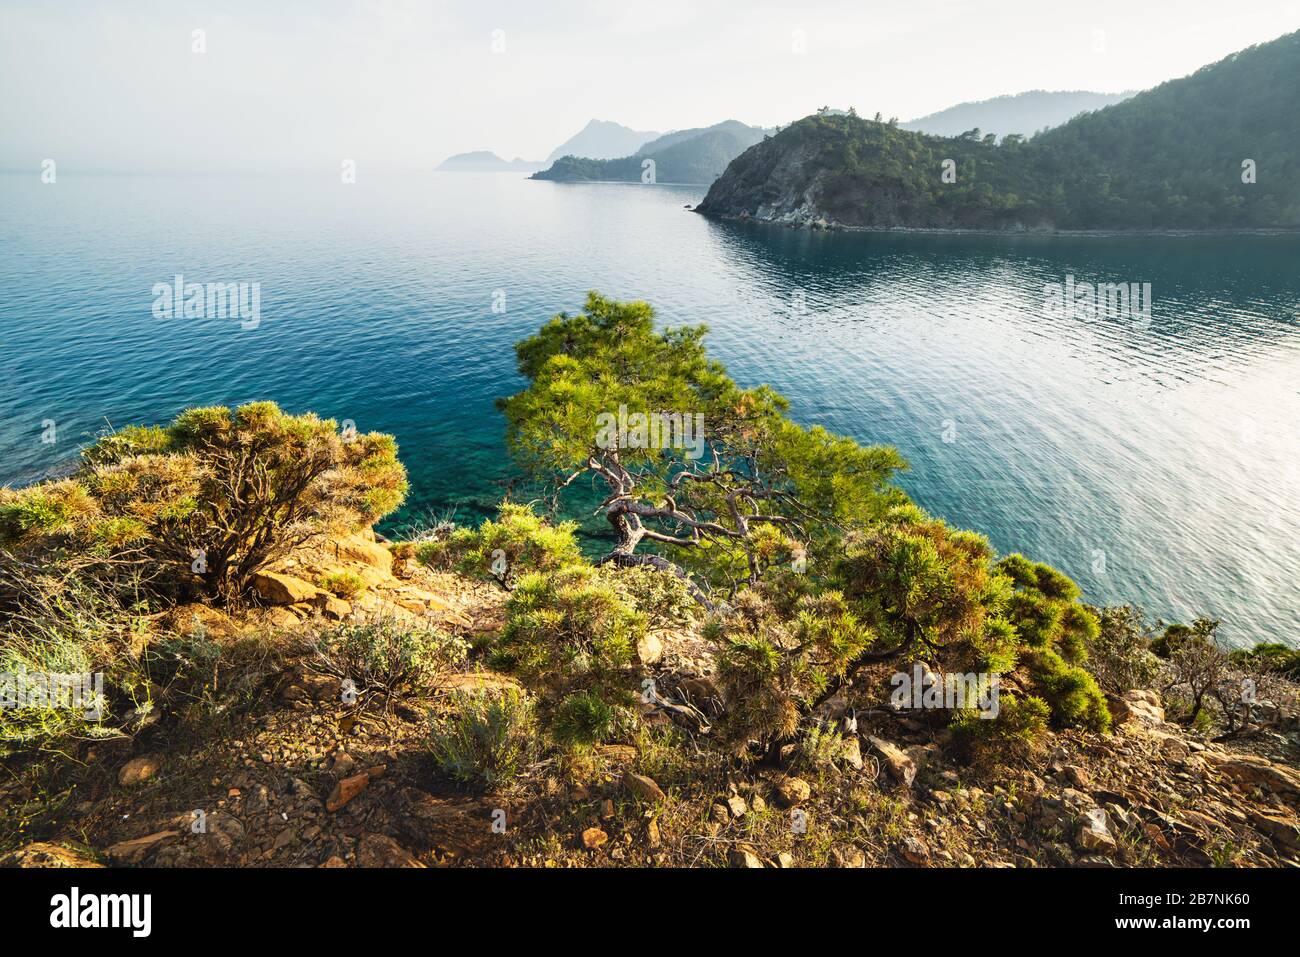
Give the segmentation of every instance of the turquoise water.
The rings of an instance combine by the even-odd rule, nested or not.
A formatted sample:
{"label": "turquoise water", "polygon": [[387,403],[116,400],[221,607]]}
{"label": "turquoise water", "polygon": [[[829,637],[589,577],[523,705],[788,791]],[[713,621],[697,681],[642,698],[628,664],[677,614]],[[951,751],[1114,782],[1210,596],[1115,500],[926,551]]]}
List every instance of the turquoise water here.
{"label": "turquoise water", "polygon": [[[789,396],[797,419],[899,448],[914,466],[902,483],[924,506],[957,524],[981,530],[1003,551],[1018,550],[1056,564],[1077,579],[1093,602],[1137,601],[1165,618],[1221,617],[1224,639],[1238,645],[1268,639],[1299,645],[1300,479],[1296,450],[1300,407],[1300,238],[1097,238],[826,234],[712,222],[682,209],[703,197],[698,188],[552,184],[501,174],[366,175],[350,186],[331,178],[80,176],[60,169],[57,185],[43,185],[35,175],[0,175],[0,482],[19,483],[49,473],[107,424],[164,421],[187,405],[268,400],[396,434],[414,483],[404,520],[452,512],[463,522],[485,515],[511,475],[493,399],[519,388],[511,346],[552,314],[580,307],[586,289],[653,302],[665,323],[709,322],[711,350],[743,384],[767,381]],[[155,319],[152,288],[180,273],[193,282],[260,282],[262,322],[248,331],[235,319]],[[1043,286],[1069,276],[1088,282],[1152,283],[1152,321],[1045,316]],[[56,422],[56,442],[42,443],[46,419]]]}

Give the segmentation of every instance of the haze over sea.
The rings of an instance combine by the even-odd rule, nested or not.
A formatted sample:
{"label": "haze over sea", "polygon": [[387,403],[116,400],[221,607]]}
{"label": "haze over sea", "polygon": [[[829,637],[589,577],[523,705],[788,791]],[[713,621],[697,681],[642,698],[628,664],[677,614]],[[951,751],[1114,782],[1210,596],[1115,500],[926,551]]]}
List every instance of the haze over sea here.
{"label": "haze over sea", "polygon": [[[1203,614],[1223,619],[1219,635],[1234,646],[1274,639],[1298,647],[1300,559],[1300,236],[1098,237],[823,233],[709,221],[682,208],[703,198],[702,187],[535,183],[511,174],[360,174],[355,184],[313,177],[82,175],[60,168],[56,185],[44,185],[37,174],[0,174],[0,483],[21,484],[52,473],[108,424],[165,422],[187,406],[268,400],[396,435],[413,484],[407,507],[386,526],[452,513],[462,523],[490,513],[512,473],[493,399],[519,389],[512,346],[553,314],[580,309],[586,290],[651,301],[664,324],[709,323],[709,349],[741,384],[769,383],[790,398],[793,417],[871,442],[895,444],[913,466],[900,481],[923,506],[954,524],[987,534],[996,548],[1051,562],[1075,578],[1093,603],[1136,602],[1169,621]],[[179,274],[190,282],[260,282],[262,322],[244,330],[237,319],[155,319],[152,287]],[[1045,284],[1078,281],[1152,284],[1152,321],[1050,317],[1044,311]],[[57,442],[42,443],[47,419],[57,423]]]}

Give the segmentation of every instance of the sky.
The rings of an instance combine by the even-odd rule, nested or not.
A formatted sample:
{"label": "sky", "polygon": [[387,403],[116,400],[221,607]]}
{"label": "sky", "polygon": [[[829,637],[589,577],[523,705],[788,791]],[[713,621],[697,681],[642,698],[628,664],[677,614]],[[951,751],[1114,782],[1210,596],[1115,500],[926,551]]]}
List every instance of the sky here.
{"label": "sky", "polygon": [[311,0],[0,0],[0,169],[27,170],[52,157],[66,171],[336,169],[344,157],[380,168],[429,169],[451,153],[487,148],[507,158],[540,159],[593,118],[615,120],[636,129],[662,131],[702,126],[730,118],[762,126],[785,124],[826,105],[907,120],[962,102],[1033,89],[1118,91],[1151,87],[1249,46],[1300,29],[1300,0],[1092,0],[1059,4],[1050,0],[885,0],[770,2],[535,0]]}

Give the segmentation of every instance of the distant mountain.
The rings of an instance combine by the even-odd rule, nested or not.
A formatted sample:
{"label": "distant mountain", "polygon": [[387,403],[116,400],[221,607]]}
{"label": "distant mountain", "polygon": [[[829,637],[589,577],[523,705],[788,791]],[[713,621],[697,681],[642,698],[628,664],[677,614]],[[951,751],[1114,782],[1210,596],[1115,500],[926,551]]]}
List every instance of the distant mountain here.
{"label": "distant mountain", "polygon": [[1054,92],[1035,90],[1013,95],[1005,95],[982,101],[962,103],[936,113],[899,124],[902,129],[942,136],[956,136],[973,129],[1002,136],[1016,134],[1028,137],[1047,128],[1057,126],[1084,112],[1098,110],[1131,98],[1136,91],[1113,94],[1078,91],[1062,91]]}
{"label": "distant mountain", "polygon": [[805,118],[742,153],[712,186],[697,210],[705,215],[809,226],[862,228],[1091,229],[1148,229],[1300,228],[1300,31],[1248,49],[1099,111],[1086,113],[1028,140],[1018,135],[940,138],[849,115],[816,114]]}
{"label": "distant mountain", "polygon": [[611,159],[630,155],[661,134],[650,131],[636,131],[615,122],[593,119],[578,133],[553,150],[547,159],[548,163],[565,156],[575,156],[590,159]]}
{"label": "distant mountain", "polygon": [[672,132],[646,143],[631,155],[604,161],[567,156],[560,158],[549,169],[534,174],[534,179],[570,182],[588,181],[641,182],[646,173],[648,160],[654,160],[654,181],[658,183],[710,184],[736,156],[763,139],[767,131],[731,119],[713,126]]}
{"label": "distant mountain", "polygon": [[517,158],[511,161],[504,160],[492,152],[483,150],[456,154],[446,159],[437,167],[435,171],[452,172],[534,172],[545,168],[547,163],[528,161]]}

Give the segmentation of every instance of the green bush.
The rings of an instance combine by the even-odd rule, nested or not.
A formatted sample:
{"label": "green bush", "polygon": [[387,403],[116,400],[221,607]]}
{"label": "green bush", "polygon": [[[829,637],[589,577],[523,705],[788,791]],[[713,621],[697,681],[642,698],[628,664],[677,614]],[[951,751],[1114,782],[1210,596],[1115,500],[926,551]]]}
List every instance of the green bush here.
{"label": "green bush", "polygon": [[717,682],[727,706],[722,735],[731,742],[736,753],[743,753],[751,741],[766,745],[793,736],[805,711],[827,687],[831,679],[842,674],[847,665],[874,640],[874,634],[859,621],[840,593],[832,591],[800,598],[793,618],[782,615],[761,593],[751,589],[738,595],[730,614],[706,624],[705,636],[717,646]]}
{"label": "green bush", "polygon": [[[501,503],[497,520],[487,520],[478,529],[456,528],[445,538],[418,543],[415,550],[418,561],[435,568],[456,570],[466,574],[495,577],[505,584],[513,584],[526,574],[553,571],[583,561],[575,536],[576,526],[572,521],[554,525],[537,515],[529,505]],[[494,568],[494,562],[499,563],[500,571]]]}
{"label": "green bush", "polygon": [[618,729],[624,709],[618,708],[592,692],[579,692],[564,698],[555,709],[550,721],[551,734],[558,745],[567,748],[582,748],[608,741],[614,737]]}
{"label": "green bush", "polygon": [[336,571],[322,576],[319,583],[324,589],[343,599],[352,599],[364,592],[367,587],[365,581],[359,574],[349,571]]}
{"label": "green bush", "polygon": [[550,572],[530,574],[521,579],[506,605],[507,623],[495,650],[495,659],[502,665],[559,690],[609,686],[631,665],[637,641],[646,633],[646,617],[612,582],[613,571],[577,565]]}
{"label": "green bush", "polygon": [[430,731],[429,746],[437,767],[447,776],[462,784],[496,789],[508,784],[517,777],[533,757],[537,745],[533,701],[526,693],[513,688],[499,691],[455,692],[449,713],[434,720]]}
{"label": "green bush", "polygon": [[1052,650],[1035,650],[1026,653],[1022,659],[1027,668],[1035,687],[1050,707],[1052,723],[1058,727],[1080,727],[1095,731],[1104,732],[1110,729],[1111,717],[1102,692],[1093,676],[1082,667],[1071,664]]}
{"label": "green bush", "polygon": [[318,634],[312,642],[312,666],[320,672],[354,682],[358,694],[378,693],[386,697],[409,693],[430,692],[450,672],[463,663],[469,648],[466,642],[438,631],[385,620],[374,622],[340,625]]}
{"label": "green bush", "polygon": [[237,598],[257,569],[313,537],[368,526],[400,505],[408,486],[393,437],[375,433],[344,437],[333,420],[285,414],[274,403],[260,402],[232,409],[217,407],[187,409],[169,427],[129,427],[102,438],[83,453],[83,466],[73,477],[17,490],[0,489],[0,544],[17,550],[33,562],[78,557],[84,570],[98,560],[109,575],[128,565],[152,567],[173,585],[227,599]]}
{"label": "green bush", "polygon": [[1005,694],[1000,696],[998,716],[994,718],[983,718],[977,711],[965,710],[958,712],[953,721],[954,746],[973,763],[1005,763],[1027,756],[1038,747],[1047,731],[1051,710],[1046,702],[1035,696],[1021,697]]}

